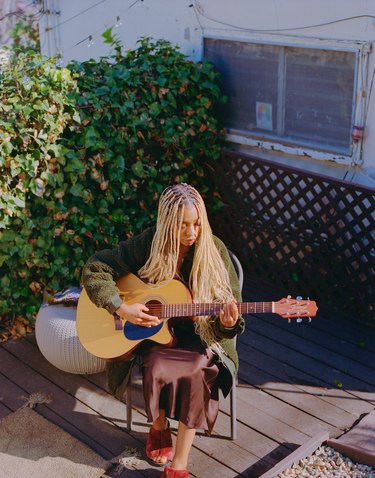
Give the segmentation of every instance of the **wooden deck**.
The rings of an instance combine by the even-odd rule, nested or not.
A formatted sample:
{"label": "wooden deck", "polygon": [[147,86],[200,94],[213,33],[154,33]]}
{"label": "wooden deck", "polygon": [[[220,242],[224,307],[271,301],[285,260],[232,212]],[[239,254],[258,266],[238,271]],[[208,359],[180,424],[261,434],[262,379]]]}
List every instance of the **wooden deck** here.
{"label": "wooden deck", "polygon": [[[239,338],[240,370],[237,391],[238,437],[236,441],[229,440],[229,402],[222,400],[214,437],[197,436],[191,456],[190,467],[192,477],[209,478],[257,477],[319,432],[327,429],[332,437],[336,437],[349,428],[362,416],[375,408],[375,326],[362,324],[356,317],[347,318],[320,308],[317,318],[310,324],[290,324],[275,315],[249,316],[247,320],[247,331]],[[134,447],[143,453],[148,428],[145,417],[139,376],[135,376],[134,410],[133,414],[134,430],[129,434],[126,429],[126,405],[112,398],[107,392],[104,374],[85,376],[64,373],[49,364],[40,353],[32,336],[0,345],[0,417],[8,414],[20,407],[30,393],[39,391],[53,395],[51,404],[38,406],[37,411],[85,443],[108,460],[120,453],[127,447]],[[142,458],[136,469],[126,470],[121,476],[160,477],[160,468],[153,467]],[[246,280],[244,296],[245,300],[267,300],[280,298],[277,293],[257,290],[254,284]]]}

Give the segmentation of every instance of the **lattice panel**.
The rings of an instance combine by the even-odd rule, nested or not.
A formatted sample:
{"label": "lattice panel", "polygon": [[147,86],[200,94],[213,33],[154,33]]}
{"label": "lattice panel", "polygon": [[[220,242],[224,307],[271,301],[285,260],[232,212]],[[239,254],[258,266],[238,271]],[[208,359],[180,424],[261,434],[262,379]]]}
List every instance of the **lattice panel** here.
{"label": "lattice panel", "polygon": [[360,317],[373,314],[375,293],[374,278],[375,240],[374,223],[375,199],[373,190],[303,172],[232,152],[225,152],[215,173],[215,180],[219,182],[226,205],[215,219],[216,230],[240,258],[247,272],[275,284],[284,286],[290,293],[313,297],[329,305],[352,311]]}

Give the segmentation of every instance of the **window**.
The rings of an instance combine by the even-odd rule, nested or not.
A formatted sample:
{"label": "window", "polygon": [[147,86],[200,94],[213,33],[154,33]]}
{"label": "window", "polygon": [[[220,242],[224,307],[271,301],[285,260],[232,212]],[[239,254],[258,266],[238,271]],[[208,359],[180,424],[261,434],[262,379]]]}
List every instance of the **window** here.
{"label": "window", "polygon": [[304,147],[349,157],[353,155],[352,130],[360,115],[356,102],[357,92],[358,50],[341,51],[337,49],[310,48],[211,38],[204,38],[204,53],[206,58],[214,63],[221,75],[223,92],[228,98],[224,113],[225,123],[230,130],[254,138],[264,138],[271,142]]}

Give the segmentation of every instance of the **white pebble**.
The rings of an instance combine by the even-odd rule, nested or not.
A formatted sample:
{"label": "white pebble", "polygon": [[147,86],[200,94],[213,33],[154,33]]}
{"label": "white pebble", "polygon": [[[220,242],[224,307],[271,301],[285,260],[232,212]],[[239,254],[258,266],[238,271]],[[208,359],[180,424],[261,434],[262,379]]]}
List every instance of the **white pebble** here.
{"label": "white pebble", "polygon": [[367,465],[355,463],[345,456],[337,452],[332,448],[324,446],[320,446],[311,456],[300,460],[298,463],[294,463],[290,468],[285,470],[277,476],[280,478],[290,478],[294,477],[303,478],[307,477],[316,478],[375,478],[375,468]]}

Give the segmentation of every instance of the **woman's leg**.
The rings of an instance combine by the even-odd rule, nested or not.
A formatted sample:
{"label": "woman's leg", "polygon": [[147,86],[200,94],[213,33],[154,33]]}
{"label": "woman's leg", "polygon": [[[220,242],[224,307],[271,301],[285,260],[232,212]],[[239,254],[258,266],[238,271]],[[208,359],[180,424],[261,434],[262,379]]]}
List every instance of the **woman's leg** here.
{"label": "woman's leg", "polygon": [[187,427],[181,422],[179,422],[176,444],[174,457],[172,461],[171,468],[181,470],[186,470],[188,466],[188,459],[189,455],[196,433],[196,429],[192,429]]}

